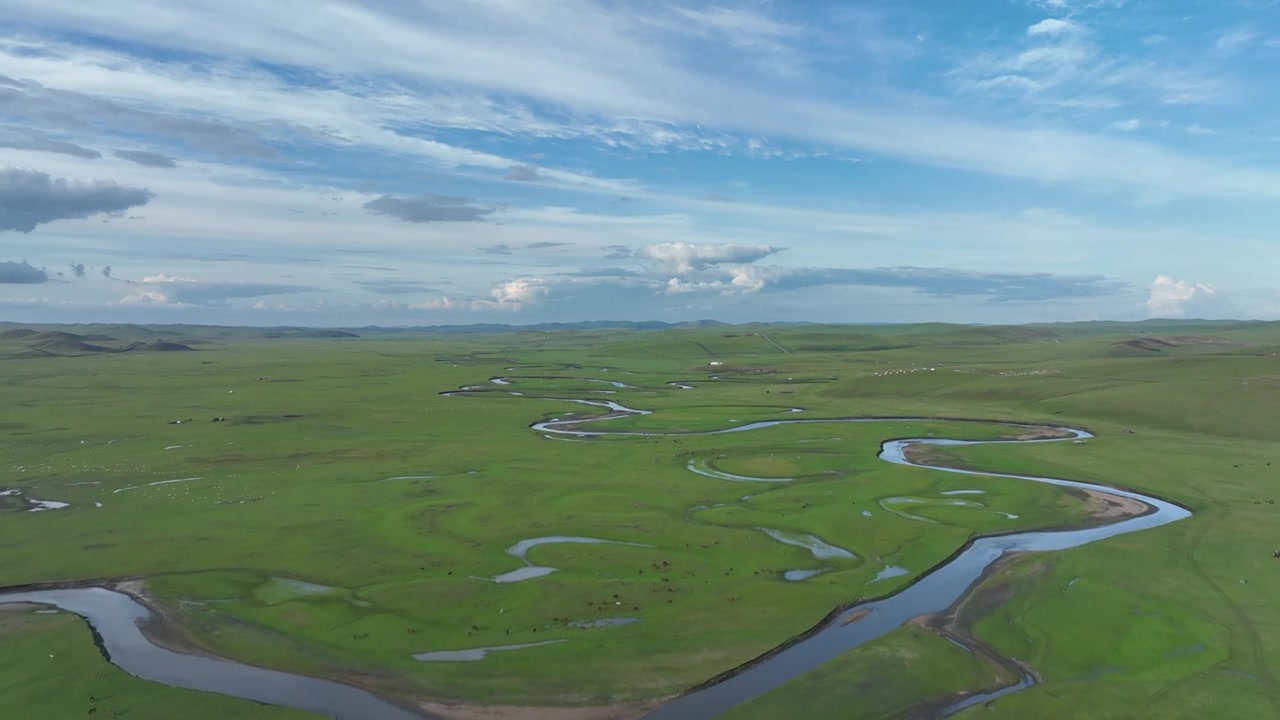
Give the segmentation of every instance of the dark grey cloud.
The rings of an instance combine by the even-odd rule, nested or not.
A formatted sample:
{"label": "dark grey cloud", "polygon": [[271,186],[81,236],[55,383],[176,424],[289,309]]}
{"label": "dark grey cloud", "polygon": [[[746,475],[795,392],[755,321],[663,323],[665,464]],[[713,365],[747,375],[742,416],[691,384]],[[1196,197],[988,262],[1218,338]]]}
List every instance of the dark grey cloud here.
{"label": "dark grey cloud", "polygon": [[605,248],[607,252],[604,259],[613,260],[630,259],[634,253],[632,249],[626,246],[620,245],[612,245]]}
{"label": "dark grey cloud", "polygon": [[35,267],[26,262],[2,261],[0,265],[0,284],[39,284],[49,281],[48,273],[43,269]]}
{"label": "dark grey cloud", "polygon": [[84,277],[86,273],[86,266],[82,263],[73,263],[68,265],[75,277],[80,278]]}
{"label": "dark grey cloud", "polygon": [[106,266],[102,268],[101,273],[103,277],[110,278],[112,277],[112,266]]}
{"label": "dark grey cloud", "polygon": [[367,202],[363,205],[364,209],[371,213],[391,216],[406,222],[419,223],[444,222],[477,222],[497,211],[499,208],[476,205],[473,200],[463,197],[424,194],[410,197],[401,197],[390,195],[383,195]]}
{"label": "dark grey cloud", "polygon": [[69,142],[57,139],[44,132],[31,128],[8,126],[2,126],[0,130],[0,147],[7,148],[64,154],[87,159],[97,159],[103,157],[100,152]]}
{"label": "dark grey cloud", "polygon": [[154,195],[146,189],[122,186],[110,181],[79,182],[53,178],[48,174],[29,169],[9,168],[0,170],[0,231],[11,230],[30,232],[38,225],[64,219],[85,218],[104,213],[116,213],[148,203]]}
{"label": "dark grey cloud", "polygon": [[731,198],[717,193],[713,193],[693,199],[707,202],[726,203],[731,203],[736,202]]}
{"label": "dark grey cloud", "polygon": [[406,295],[423,293],[438,292],[438,290],[423,283],[414,281],[388,280],[357,281],[357,285],[370,292],[386,295]]}
{"label": "dark grey cloud", "polygon": [[479,248],[484,252],[489,254],[504,255],[511,255],[515,250],[519,249],[540,250],[566,246],[571,243],[542,241],[538,242],[528,243],[517,248],[507,244],[497,244]]}
{"label": "dark grey cloud", "polygon": [[32,126],[82,132],[91,131],[137,135],[141,134],[166,137],[217,155],[271,159],[279,157],[279,152],[262,138],[265,131],[283,132],[296,135],[313,133],[302,127],[238,125],[131,107],[83,93],[48,88],[38,83],[0,75],[0,105],[8,117]]}
{"label": "dark grey cloud", "polygon": [[907,288],[935,297],[972,296],[987,296],[989,302],[1021,302],[1110,295],[1124,289],[1127,284],[1097,275],[1066,276],[1043,273],[1024,274],[975,272],[935,268],[908,267],[866,269],[806,268],[787,269],[777,268],[765,269],[769,277],[765,287],[770,290],[783,290],[824,285],[840,285]]}
{"label": "dark grey cloud", "polygon": [[177,166],[176,162],[172,159],[162,154],[148,151],[117,150],[113,152],[115,156],[135,163],[144,166],[154,168],[173,168]]}
{"label": "dark grey cloud", "polygon": [[503,179],[522,182],[533,182],[545,179],[539,173],[539,169],[537,166],[525,164],[518,164],[510,167],[508,171],[503,175]]}

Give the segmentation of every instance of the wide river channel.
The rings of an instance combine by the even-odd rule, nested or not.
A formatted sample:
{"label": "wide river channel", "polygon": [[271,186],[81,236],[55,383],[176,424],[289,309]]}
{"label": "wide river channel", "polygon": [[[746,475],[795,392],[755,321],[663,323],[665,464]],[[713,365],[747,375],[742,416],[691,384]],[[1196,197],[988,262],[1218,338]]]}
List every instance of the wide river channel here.
{"label": "wide river channel", "polygon": [[[1151,509],[1147,513],[1100,526],[1050,531],[1035,531],[980,538],[897,594],[850,607],[801,639],[724,678],[680,696],[645,716],[651,720],[695,720],[710,718],[815,669],[832,658],[897,629],[913,618],[943,611],[960,599],[1000,557],[1010,552],[1063,550],[1127,533],[1157,527],[1188,517],[1191,511],[1161,499],[1114,487],[1047,477],[992,473],[928,466],[936,470],[978,476],[1012,478],[1110,494],[1140,501]],[[137,677],[181,688],[213,692],[260,702],[312,711],[339,720],[408,720],[429,717],[345,684],[255,667],[221,659],[177,653],[152,644],[140,629],[152,612],[128,595],[103,588],[90,587],[0,593],[0,603],[32,603],[54,606],[83,617],[101,639],[100,648],[111,662]],[[646,412],[607,402],[573,400],[611,410],[608,416],[536,423],[530,427],[546,434],[584,438],[601,435],[659,436],[663,433],[595,432],[581,429],[584,423]],[[903,452],[911,445],[972,445],[997,443],[1060,442],[1064,440],[965,441],[931,438],[889,440],[882,444],[878,458],[895,464],[914,465]],[[702,434],[738,433],[788,424],[936,421],[942,418],[903,418],[798,419],[757,422]],[[974,703],[1030,686],[1034,679],[1027,675],[1017,684],[944,709],[940,714],[955,712]],[[1071,428],[1055,428],[1069,435],[1065,441],[1093,437],[1087,432]]]}

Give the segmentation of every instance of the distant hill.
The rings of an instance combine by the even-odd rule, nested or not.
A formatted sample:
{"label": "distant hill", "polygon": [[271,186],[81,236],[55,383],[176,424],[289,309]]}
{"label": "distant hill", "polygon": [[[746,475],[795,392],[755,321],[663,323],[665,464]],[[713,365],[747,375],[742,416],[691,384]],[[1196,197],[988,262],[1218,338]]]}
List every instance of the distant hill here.
{"label": "distant hill", "polygon": [[106,341],[115,341],[112,337],[101,334],[83,335],[62,330],[37,330],[30,328],[14,328],[0,332],[0,340],[5,341],[5,345],[0,347],[0,355],[34,358],[39,357],[62,357],[121,352],[129,348],[103,345],[96,343]]}
{"label": "distant hill", "polygon": [[136,351],[151,352],[169,352],[192,351],[195,349],[188,345],[174,342],[159,341],[157,342],[133,346],[132,349]]}
{"label": "distant hill", "polygon": [[1123,346],[1151,352],[1158,352],[1174,345],[1172,342],[1154,337],[1147,337],[1138,339],[1121,341],[1113,344],[1119,346]]}
{"label": "distant hill", "polygon": [[133,350],[169,352],[248,340],[346,340],[364,337],[384,338],[574,332],[681,330],[695,334],[702,332],[720,333],[726,328],[738,327],[755,332],[762,330],[773,340],[795,351],[828,352],[878,352],[922,346],[966,347],[1005,344],[1055,344],[1082,338],[1097,337],[1099,357],[1151,357],[1173,352],[1184,354],[1213,350],[1203,337],[1244,344],[1268,344],[1280,324],[1256,321],[1152,320],[1136,322],[1101,321],[1012,325],[941,323],[890,324],[882,323],[817,324],[813,323],[746,323],[737,325],[706,319],[682,322],[644,321],[595,321],[540,323],[527,325],[497,323],[431,326],[326,328],[293,326],[259,327],[210,326],[178,324],[160,325],[104,324],[64,325],[0,323],[0,356],[29,357],[84,355]]}
{"label": "distant hill", "polygon": [[44,331],[28,336],[28,340],[40,342],[59,340],[81,341],[87,338],[84,336],[74,333],[59,331]]}
{"label": "distant hill", "polygon": [[[321,328],[294,326],[260,327],[249,326],[155,325],[104,324],[33,326],[39,329],[8,323],[0,323],[0,339],[20,339],[36,334],[47,336],[59,334],[81,340],[108,341],[127,343],[175,342],[189,345],[212,341],[262,338],[269,339],[348,339],[370,336],[484,334],[498,334],[523,331],[543,332],[616,329],[623,330],[695,329],[721,327],[729,324],[714,320],[703,320],[671,323],[659,321],[594,321],[541,323],[526,325],[498,323],[460,325],[338,328]],[[780,326],[792,323],[775,323]]]}
{"label": "distant hill", "polygon": [[492,324],[452,325],[396,328],[364,328],[365,332],[393,333],[400,332],[416,334],[495,334],[524,331],[529,332],[545,332],[612,329],[629,330],[643,330],[705,328],[727,326],[727,323],[711,320],[701,320],[675,323],[656,321],[595,321],[544,323],[526,325]]}
{"label": "distant hill", "polygon": [[70,337],[56,337],[30,344],[31,349],[39,350],[51,355],[76,355],[98,353],[111,353],[120,352],[119,349],[96,345],[84,342],[78,335],[66,334]]}
{"label": "distant hill", "polygon": [[358,334],[344,330],[317,328],[291,327],[270,329],[261,337],[272,338],[359,338]]}

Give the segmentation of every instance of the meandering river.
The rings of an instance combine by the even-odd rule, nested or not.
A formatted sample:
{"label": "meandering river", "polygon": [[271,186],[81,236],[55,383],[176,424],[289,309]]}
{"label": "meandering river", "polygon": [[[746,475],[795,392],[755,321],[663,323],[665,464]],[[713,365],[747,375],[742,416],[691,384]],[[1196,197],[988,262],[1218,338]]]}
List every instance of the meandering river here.
{"label": "meandering river", "polygon": [[35,603],[55,606],[84,617],[99,637],[102,651],[110,661],[132,675],[175,687],[219,693],[264,703],[312,711],[337,720],[421,720],[424,716],[393,704],[368,692],[343,684],[241,664],[226,660],[174,652],[153,644],[143,633],[140,624],[152,616],[148,609],[126,594],[98,587],[11,593],[0,596],[1,603]]}
{"label": "meandering river", "polygon": [[[736,671],[681,696],[645,716],[650,720],[693,720],[712,717],[763,694],[849,650],[891,632],[915,617],[936,613],[950,607],[974,586],[985,570],[1008,552],[1061,550],[1177,521],[1191,515],[1189,510],[1158,498],[1109,486],[1048,477],[994,473],[928,466],[936,470],[978,476],[1011,478],[1099,492],[1139,501],[1150,509],[1147,513],[1104,525],[1067,530],[1022,532],[978,539],[896,595],[854,605],[796,641]],[[98,587],[17,592],[0,595],[0,603],[35,603],[55,606],[85,618],[100,638],[102,650],[111,662],[138,677],[182,688],[214,692],[260,702],[308,710],[339,720],[412,720],[425,716],[359,689],[334,682],[255,667],[226,660],[177,653],[152,644],[139,627],[151,611],[127,595]],[[603,435],[659,436],[665,433],[583,431],[582,424],[647,413],[617,403],[564,399],[607,409],[610,414],[597,418],[573,418],[534,423],[531,427],[550,436],[588,437]],[[969,445],[998,443],[1059,442],[1064,440],[965,441],[930,438],[889,440],[882,444],[878,457],[893,464],[916,465],[906,458],[905,449],[913,445]],[[738,433],[787,424],[926,421],[944,418],[897,418],[776,419],[700,433],[669,433],[673,435]],[[1030,686],[1035,680],[1027,675],[1017,685],[972,698],[941,712],[955,712],[977,700],[987,699]],[[1082,429],[1056,428],[1069,435],[1065,440],[1093,437]],[[1010,425],[993,421],[963,421]]]}

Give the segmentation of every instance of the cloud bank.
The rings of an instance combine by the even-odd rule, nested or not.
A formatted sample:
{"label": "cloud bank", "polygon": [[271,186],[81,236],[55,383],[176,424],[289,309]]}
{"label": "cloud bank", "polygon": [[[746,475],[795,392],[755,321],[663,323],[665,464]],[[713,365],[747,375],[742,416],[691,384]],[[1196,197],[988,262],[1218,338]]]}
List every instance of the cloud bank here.
{"label": "cloud bank", "polygon": [[265,296],[315,291],[316,288],[298,285],[265,283],[244,283],[205,281],[184,277],[159,274],[129,283],[131,292],[119,302],[128,305],[216,305],[225,303],[230,300],[256,298]]}
{"label": "cloud bank", "polygon": [[0,168],[0,231],[8,230],[29,233],[41,224],[67,219],[83,219],[106,213],[116,213],[148,203],[154,195],[146,189],[123,186],[107,180],[84,182],[51,177],[48,173],[22,168]]}
{"label": "cloud bank", "polygon": [[497,211],[497,208],[477,205],[470,198],[429,194],[423,194],[411,197],[399,197],[391,195],[383,195],[367,202],[362,206],[370,213],[389,216],[410,223],[463,222],[478,222]]}
{"label": "cloud bank", "polygon": [[638,250],[634,256],[654,262],[659,270],[684,275],[718,265],[729,263],[752,263],[765,257],[782,251],[784,249],[765,245],[699,244],[684,242],[672,242],[644,246]]}
{"label": "cloud bank", "polygon": [[128,150],[116,150],[114,153],[115,156],[135,163],[142,166],[154,168],[173,168],[177,166],[176,162],[172,159],[160,153],[146,151]]}
{"label": "cloud bank", "polygon": [[0,284],[40,284],[48,281],[48,276],[45,270],[33,266],[26,262],[2,261],[0,265]]}

